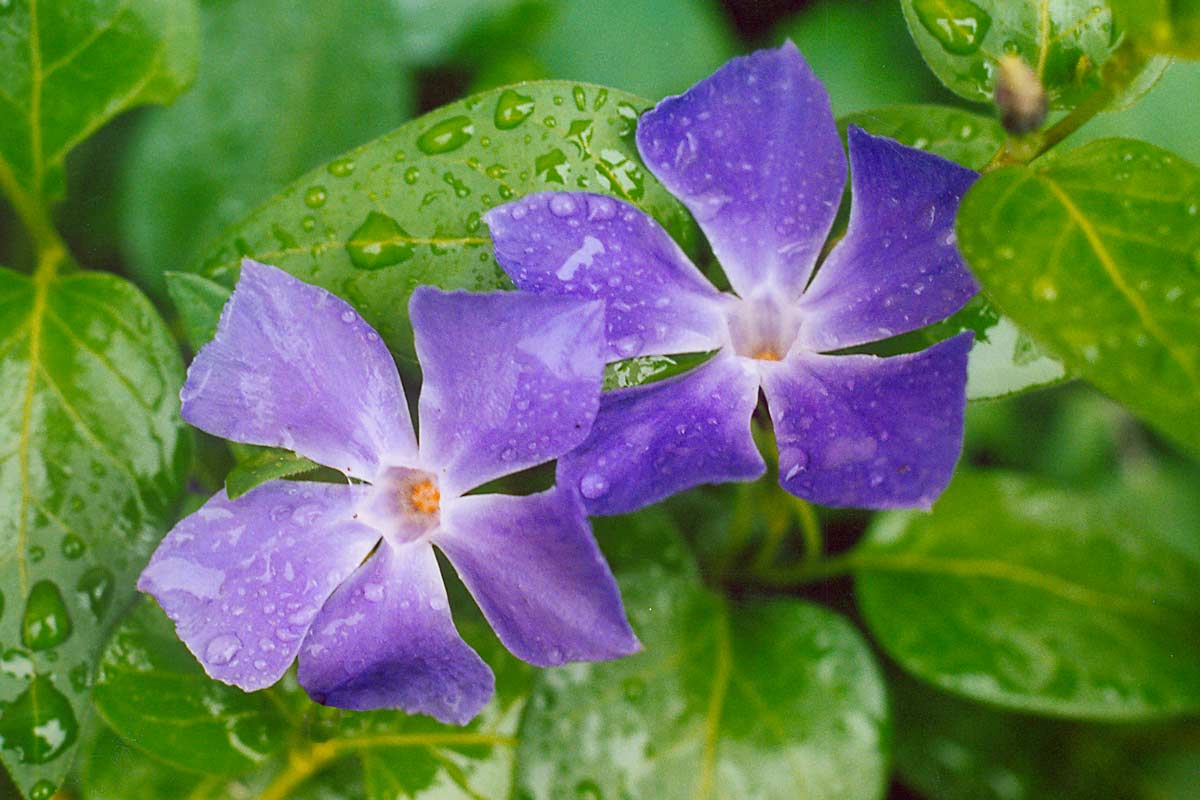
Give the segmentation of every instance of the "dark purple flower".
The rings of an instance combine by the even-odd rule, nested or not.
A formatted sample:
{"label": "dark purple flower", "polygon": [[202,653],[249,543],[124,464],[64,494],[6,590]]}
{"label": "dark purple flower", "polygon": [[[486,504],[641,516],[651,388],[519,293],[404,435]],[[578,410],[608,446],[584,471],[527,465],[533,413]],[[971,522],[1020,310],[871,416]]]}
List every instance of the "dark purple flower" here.
{"label": "dark purple flower", "polygon": [[596,415],[603,367],[602,304],[516,293],[471,294],[418,288],[409,307],[424,380],[419,402],[419,448],[395,364],[376,332],[339,297],[248,259],[213,340],[192,363],[182,395],[184,418],[205,431],[240,442],[288,448],[364,482],[340,484],[272,480],[233,502],[222,491],[169,532],[138,582],[175,621],[178,634],[213,677],[250,691],[274,684],[299,654],[299,681],[317,702],[352,709],[396,707],[461,724],[473,718],[493,693],[493,673],[455,631],[433,545],[449,558],[506,648],[535,665],[616,658],[640,648],[625,618],[616,585],[591,535],[577,492],[554,489],[529,496],[465,495],[471,488],[562,455],[583,441]]}
{"label": "dark purple flower", "polygon": [[813,275],[842,196],[847,164],[824,89],[793,44],[735,59],[682,95],[666,99],[640,119],[636,142],[647,167],[694,213],[736,294],[718,293],[653,219],[631,206],[596,194],[554,193],[529,196],[487,214],[499,262],[523,291],[605,300],[609,361],[642,355],[720,350],[700,368],[658,384],[608,393],[588,440],[558,464],[559,484],[577,484],[591,514],[624,513],[701,483],[755,479],[766,469],[751,437],[750,421],[761,388],[767,399],[779,450],[780,482],[788,491],[819,503],[877,508],[928,506],[948,482],[961,447],[969,334],[960,335],[917,353],[888,358],[830,353],[901,334],[943,319],[961,307],[978,289],[955,248],[953,225],[958,202],[977,175],[942,158],[849,128],[853,205],[847,233]]}

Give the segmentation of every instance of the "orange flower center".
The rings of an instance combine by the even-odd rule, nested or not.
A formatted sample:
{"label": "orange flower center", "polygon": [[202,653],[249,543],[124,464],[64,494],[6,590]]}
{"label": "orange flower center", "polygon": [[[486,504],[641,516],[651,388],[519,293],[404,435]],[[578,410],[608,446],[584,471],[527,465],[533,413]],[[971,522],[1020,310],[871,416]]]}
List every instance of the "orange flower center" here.
{"label": "orange flower center", "polygon": [[757,360],[772,361],[780,361],[781,359],[779,355],[772,349],[762,349],[754,354],[753,358]]}
{"label": "orange flower center", "polygon": [[440,507],[440,492],[432,480],[425,480],[413,485],[410,491],[410,498],[411,506],[418,511],[428,514],[437,513]]}

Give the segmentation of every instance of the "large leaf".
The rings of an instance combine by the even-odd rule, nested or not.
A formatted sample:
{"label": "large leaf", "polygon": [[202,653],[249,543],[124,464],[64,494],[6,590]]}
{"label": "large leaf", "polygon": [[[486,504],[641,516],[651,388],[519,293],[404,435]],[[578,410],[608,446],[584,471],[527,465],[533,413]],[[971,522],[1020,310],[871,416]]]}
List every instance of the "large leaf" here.
{"label": "large leaf", "polygon": [[1153,718],[1200,711],[1200,561],[1160,540],[1136,520],[1113,515],[1096,496],[1050,489],[1028,478],[960,472],[931,513],[892,513],[881,518],[856,556],[856,593],[868,626],[885,649],[908,671],[949,691],[1019,710],[1065,716],[1102,719]]}
{"label": "large leaf", "polygon": [[1109,0],[1120,21],[1139,42],[1158,51],[1193,59],[1200,58],[1200,3],[1196,0]]}
{"label": "large leaf", "polygon": [[[945,321],[871,347],[872,352],[891,354],[918,350],[966,330],[974,331],[976,339],[968,362],[967,397],[972,400],[996,398],[1062,381],[1067,374],[1061,363],[1045,355],[1037,345],[1008,319],[1000,315],[984,297],[978,297],[963,309]],[[839,119],[839,128],[856,125],[874,134],[887,136],[910,146],[929,151],[973,169],[982,169],[1004,141],[1005,133],[994,119],[952,107],[932,105],[894,105],[845,115]]]}
{"label": "large leaf", "polygon": [[121,197],[123,236],[131,268],[145,285],[161,292],[163,269],[181,269],[199,257],[212,239],[303,172],[402,123],[409,113],[411,94],[403,49],[396,44],[404,26],[394,0],[227,0],[202,7],[204,56],[195,86],[172,107],[146,117],[125,160]]}
{"label": "large leaf", "polygon": [[93,274],[33,278],[0,269],[0,400],[0,586],[3,594],[0,639],[4,644],[4,667],[0,674],[0,755],[24,791],[57,784],[67,770],[80,725],[88,713],[87,696],[93,665],[108,627],[132,595],[134,580],[181,496],[191,441],[179,416],[178,388],[184,379],[178,350],[149,302],[129,284],[113,275]]}
{"label": "large leaf", "polygon": [[517,773],[521,790],[531,797],[646,798],[793,799],[797,797],[845,800],[881,797],[885,786],[889,723],[882,680],[871,653],[858,633],[843,619],[815,605],[787,599],[733,606],[687,579],[654,570],[621,581],[626,605],[645,650],[642,654],[612,663],[573,666],[541,672],[522,727]]}
{"label": "large leaf", "polygon": [[[929,67],[948,88],[968,100],[991,103],[994,92],[998,60],[1005,54],[1016,54],[1031,66],[1045,88],[1051,108],[1071,108],[1101,85],[1100,69],[1121,41],[1110,10],[1098,0],[901,0],[908,27]],[[1151,87],[1168,62],[1156,58],[1135,80],[1128,93],[1134,98]]]}
{"label": "large leaf", "polygon": [[48,2],[36,0],[6,0],[0,7],[0,184],[11,194],[31,198],[56,199],[63,190],[62,161],[71,148],[121,111],[139,104],[169,102],[191,81],[196,66],[197,36],[196,12],[191,0],[91,0],[76,2]]}
{"label": "large leaf", "polygon": [[959,244],[972,269],[999,308],[1078,373],[1180,443],[1200,452],[1200,275],[1200,169],[1152,145],[1128,140],[1100,140],[1047,163],[1044,168],[1009,167],[983,177],[964,198],[957,224]]}
{"label": "large leaf", "polygon": [[266,204],[224,238],[202,267],[207,275],[231,287],[244,254],[281,267],[303,279],[324,286],[351,301],[399,355],[412,358],[407,302],[412,289],[421,284],[477,290],[496,289],[508,283],[494,260],[482,214],[493,205],[536,191],[562,189],[597,191],[632,202],[658,218],[687,247],[695,241],[695,227],[683,208],[640,164],[633,139],[637,115],[649,103],[616,90],[559,82],[544,82],[485,92],[428,114],[302,178]]}

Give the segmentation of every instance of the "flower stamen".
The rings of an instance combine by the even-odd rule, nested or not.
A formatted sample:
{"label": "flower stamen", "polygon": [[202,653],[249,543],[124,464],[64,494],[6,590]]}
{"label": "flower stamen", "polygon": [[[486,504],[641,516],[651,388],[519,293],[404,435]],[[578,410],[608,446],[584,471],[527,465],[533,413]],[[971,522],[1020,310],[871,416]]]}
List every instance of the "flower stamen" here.
{"label": "flower stamen", "polygon": [[438,512],[440,508],[440,492],[436,485],[430,480],[425,480],[411,486],[409,499],[411,507],[417,511],[427,514],[433,514]]}

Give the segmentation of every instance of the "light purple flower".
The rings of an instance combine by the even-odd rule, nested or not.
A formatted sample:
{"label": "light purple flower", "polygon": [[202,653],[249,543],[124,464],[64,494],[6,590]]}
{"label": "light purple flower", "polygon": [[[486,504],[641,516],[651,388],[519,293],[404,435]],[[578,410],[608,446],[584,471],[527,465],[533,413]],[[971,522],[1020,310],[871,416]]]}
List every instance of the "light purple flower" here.
{"label": "light purple flower", "polygon": [[847,233],[813,274],[839,206],[847,165],[826,92],[794,46],[789,44],[735,59],[682,95],[665,99],[639,120],[638,148],[649,169],[692,210],[736,294],[717,292],[655,221],[631,205],[587,193],[552,193],[530,196],[493,210],[486,216],[500,263],[521,289],[540,294],[605,300],[609,361],[644,355],[719,350],[705,365],[662,383],[607,393],[588,441],[557,463],[559,484],[577,484],[591,514],[628,512],[700,483],[757,479],[766,469],[751,437],[750,420],[762,389],[775,427],[781,485],[794,494],[824,504],[884,508],[930,505],[947,484],[961,448],[969,332],[919,352],[890,358],[830,354],[926,326],[956,312],[978,289],[955,248],[953,225],[958,202],[977,175],[942,158],[849,128],[853,202]]}
{"label": "light purple flower", "polygon": [[351,709],[397,707],[463,725],[476,715],[493,693],[494,676],[454,627],[433,545],[449,559],[507,649],[537,666],[621,657],[640,647],[625,618],[616,584],[593,539],[577,492],[555,489],[524,497],[464,493],[482,484],[557,457],[583,442],[596,415],[603,367],[601,303],[507,292],[475,295],[421,287],[412,295],[410,314],[424,378],[418,409],[421,438],[419,448],[394,360],[376,333],[345,301],[274,268],[247,260],[214,339],[195,358],[182,393],[184,418],[205,431],[240,442],[288,448],[363,482],[340,484],[274,480],[231,502],[222,491],[169,532],[140,578],[139,588],[153,595],[176,624],[178,634],[212,677],[251,691],[272,685],[299,655],[299,681],[317,702]]}

